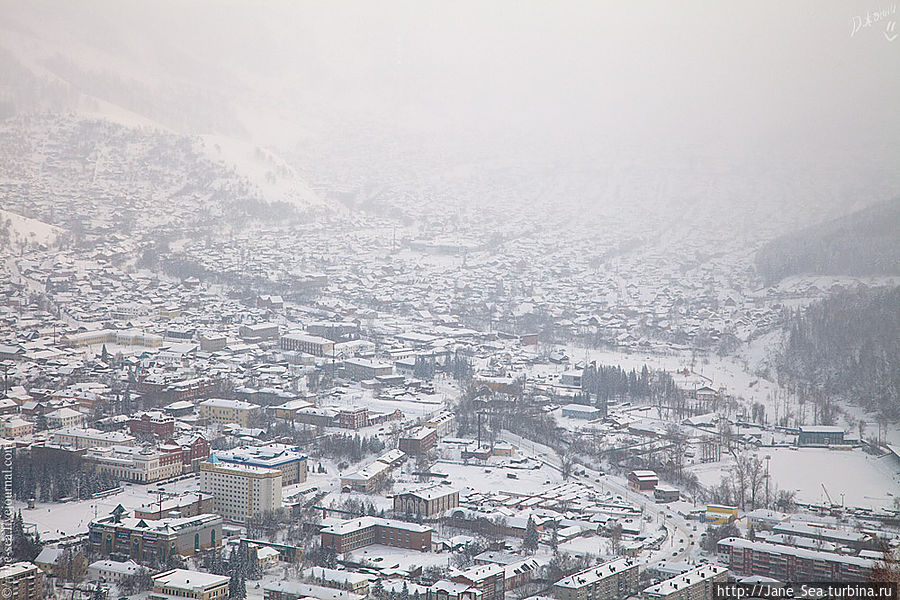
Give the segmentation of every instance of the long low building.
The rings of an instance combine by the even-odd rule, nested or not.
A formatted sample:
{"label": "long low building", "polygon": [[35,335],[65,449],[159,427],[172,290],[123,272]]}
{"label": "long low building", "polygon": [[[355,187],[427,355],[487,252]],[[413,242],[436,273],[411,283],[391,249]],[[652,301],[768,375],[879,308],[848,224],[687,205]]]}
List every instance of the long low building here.
{"label": "long low building", "polygon": [[295,581],[283,581],[263,583],[264,600],[297,600],[306,599],[329,600],[364,600],[364,596],[354,594],[343,589],[331,588]]}
{"label": "long low building", "polygon": [[309,577],[312,582],[317,583],[326,587],[343,589],[355,594],[363,596],[367,596],[369,592],[369,588],[370,576],[366,574],[344,570],[339,570],[320,567],[316,566],[311,568],[309,573]]}
{"label": "long low building", "polygon": [[349,552],[373,544],[378,544],[427,552],[431,550],[432,528],[414,523],[375,517],[364,517],[334,524],[321,529],[321,546],[332,548],[339,553]]}
{"label": "long low building", "polygon": [[347,474],[341,477],[341,484],[342,488],[350,489],[355,491],[370,492],[387,476],[391,469],[404,461],[407,457],[406,453],[398,449],[395,449],[387,452],[361,469],[355,472]]}
{"label": "long low building", "polygon": [[89,525],[89,541],[94,551],[103,556],[118,555],[140,561],[155,559],[165,562],[172,555],[190,556],[201,550],[220,547],[222,543],[222,517],[216,514],[203,514],[191,517],[154,520],[148,520],[137,518],[121,518],[113,516],[91,521]]}
{"label": "long low building", "polygon": [[389,363],[382,363],[360,358],[346,359],[343,364],[343,368],[344,376],[350,379],[358,381],[372,379],[378,376],[390,375],[393,371],[393,365]]}
{"label": "long low building", "polygon": [[862,533],[854,531],[845,531],[824,527],[814,526],[803,523],[788,522],[777,523],[771,529],[774,534],[781,534],[788,537],[809,539],[818,542],[828,542],[840,546],[844,546],[859,550],[867,549],[872,550],[877,550],[882,548],[881,542]]}
{"label": "long low building", "polygon": [[135,437],[119,432],[105,432],[90,428],[63,428],[52,432],[52,443],[59,446],[67,446],[77,450],[86,448],[107,447],[119,445],[126,446],[135,443]]}
{"label": "long low building", "polygon": [[874,560],[808,549],[787,546],[732,537],[720,541],[717,546],[720,560],[728,563],[731,571],[737,575],[770,577],[782,581],[816,581],[859,582],[868,581],[876,564]]}

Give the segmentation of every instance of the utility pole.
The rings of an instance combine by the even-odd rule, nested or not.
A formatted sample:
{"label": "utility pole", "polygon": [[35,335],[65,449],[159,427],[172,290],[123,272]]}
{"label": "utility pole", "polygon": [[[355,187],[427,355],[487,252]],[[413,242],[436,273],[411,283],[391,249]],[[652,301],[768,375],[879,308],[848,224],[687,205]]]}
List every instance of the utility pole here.
{"label": "utility pole", "polygon": [[478,419],[477,420],[477,441],[478,439],[477,448],[480,449],[481,445],[482,421],[482,413],[480,410],[477,414]]}

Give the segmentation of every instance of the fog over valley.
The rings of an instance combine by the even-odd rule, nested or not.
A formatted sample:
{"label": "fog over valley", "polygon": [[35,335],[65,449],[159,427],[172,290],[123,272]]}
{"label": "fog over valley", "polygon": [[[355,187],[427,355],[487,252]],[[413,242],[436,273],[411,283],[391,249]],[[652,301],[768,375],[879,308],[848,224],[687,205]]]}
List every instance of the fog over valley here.
{"label": "fog over valley", "polygon": [[481,1],[0,0],[0,551],[0,594],[22,599],[255,600],[713,600],[752,584],[777,585],[808,581],[879,585],[900,580],[900,49],[896,4],[836,1],[740,2]]}

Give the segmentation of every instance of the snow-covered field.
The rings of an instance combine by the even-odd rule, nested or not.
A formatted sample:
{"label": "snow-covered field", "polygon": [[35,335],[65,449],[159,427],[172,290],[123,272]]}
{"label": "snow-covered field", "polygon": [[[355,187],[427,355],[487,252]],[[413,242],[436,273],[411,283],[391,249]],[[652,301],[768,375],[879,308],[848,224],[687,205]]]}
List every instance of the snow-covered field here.
{"label": "snow-covered field", "polygon": [[[521,491],[536,492],[538,488],[544,485],[553,485],[561,482],[562,478],[559,472],[546,466],[542,466],[538,469],[507,469],[499,465],[502,459],[494,456],[487,465],[473,464],[466,465],[443,461],[439,461],[432,467],[432,471],[449,474],[447,480],[455,487],[463,491],[469,489],[480,492],[511,491]],[[513,472],[518,479],[509,479],[506,474]]]}
{"label": "snow-covered field", "polygon": [[22,503],[14,503],[13,509],[22,508],[23,520],[27,523],[36,524],[41,537],[46,540],[86,532],[91,519],[107,517],[119,503],[130,512],[136,509],[159,501],[158,490],[163,492],[163,499],[174,497],[187,493],[199,491],[199,477],[192,477],[179,481],[159,486],[155,484],[147,485],[123,484],[123,490],[119,493],[105,498],[63,503],[37,503],[34,509],[26,509]]}
{"label": "snow-covered field", "polygon": [[[772,487],[796,491],[797,502],[822,504],[828,502],[822,487],[823,483],[833,502],[840,504],[842,497],[846,506],[874,508],[884,507],[893,508],[894,498],[900,495],[900,475],[891,457],[876,458],[859,450],[841,451],[816,448],[765,448],[758,454],[772,456],[769,464]],[[704,485],[717,485],[730,463],[723,461],[716,463],[709,463],[690,467]]]}

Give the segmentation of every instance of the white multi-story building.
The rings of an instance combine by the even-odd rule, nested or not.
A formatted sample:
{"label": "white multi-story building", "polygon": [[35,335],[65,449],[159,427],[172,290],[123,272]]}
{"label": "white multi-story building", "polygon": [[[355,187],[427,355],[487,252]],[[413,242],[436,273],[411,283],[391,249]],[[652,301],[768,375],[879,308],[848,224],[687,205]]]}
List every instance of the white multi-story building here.
{"label": "white multi-story building", "polygon": [[213,496],[215,512],[227,519],[239,521],[281,508],[282,504],[282,472],[277,469],[221,462],[213,453],[208,460],[200,464],[201,476],[201,491]]}
{"label": "white multi-story building", "polygon": [[424,426],[432,428],[436,430],[438,438],[442,438],[456,433],[456,417],[451,411],[441,411],[431,417],[423,423]]}
{"label": "white multi-story building", "polygon": [[288,485],[305,482],[307,478],[307,456],[301,452],[299,447],[282,444],[271,444],[263,446],[244,447],[216,452],[216,456],[221,462],[242,465],[246,465],[282,471],[282,485]]}
{"label": "white multi-story building", "polygon": [[281,350],[298,351],[320,357],[332,355],[335,346],[332,340],[317,336],[304,333],[290,333],[281,337]]}
{"label": "white multi-story building", "polygon": [[45,415],[47,427],[51,429],[62,428],[72,428],[83,427],[85,420],[84,414],[70,407],[63,407],[56,410],[49,412]]}

